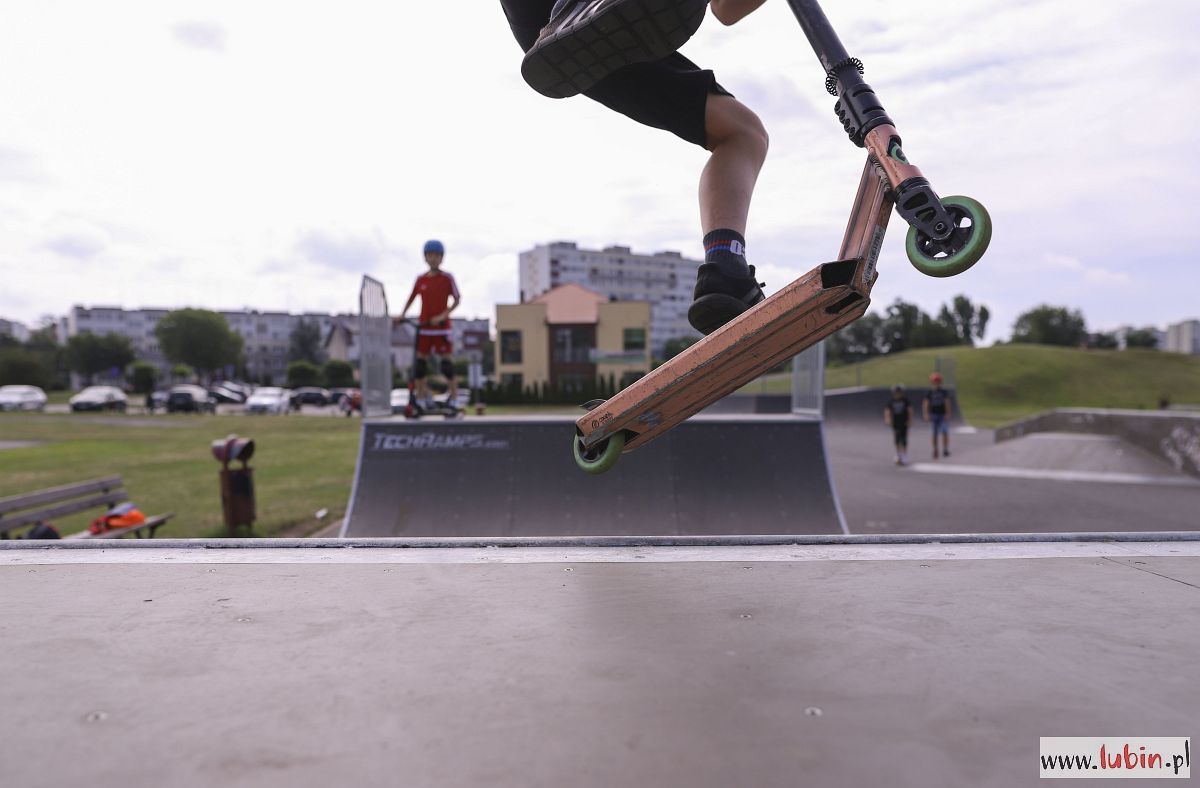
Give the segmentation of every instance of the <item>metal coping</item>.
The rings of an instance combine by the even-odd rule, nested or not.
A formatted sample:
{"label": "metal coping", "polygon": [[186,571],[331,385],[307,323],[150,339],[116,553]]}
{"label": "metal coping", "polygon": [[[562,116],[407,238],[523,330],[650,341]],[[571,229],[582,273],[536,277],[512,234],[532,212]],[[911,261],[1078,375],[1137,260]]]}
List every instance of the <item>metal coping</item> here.
{"label": "metal coping", "polygon": [[757,546],[953,544],[1024,543],[1186,542],[1200,541],[1200,530],[1187,531],[1125,532],[938,534],[787,535],[713,536],[655,536],[539,537],[357,538],[353,539],[313,538],[152,539],[116,540],[0,540],[0,550],[78,550],[157,549],[202,550],[340,548],[351,549],[496,548],[672,547],[732,547]]}

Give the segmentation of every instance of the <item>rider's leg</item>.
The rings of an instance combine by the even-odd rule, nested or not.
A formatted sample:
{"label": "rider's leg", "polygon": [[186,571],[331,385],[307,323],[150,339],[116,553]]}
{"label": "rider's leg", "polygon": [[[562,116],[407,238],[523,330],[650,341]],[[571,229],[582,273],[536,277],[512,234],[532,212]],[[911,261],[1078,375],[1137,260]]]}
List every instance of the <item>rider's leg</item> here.
{"label": "rider's leg", "polygon": [[429,356],[419,356],[414,379],[414,388],[413,395],[418,402],[424,401],[428,397],[427,376],[426,378],[429,361]]}
{"label": "rider's leg", "polygon": [[729,94],[709,93],[705,107],[705,146],[711,154],[701,174],[699,192],[701,223],[704,233],[705,261],[698,271],[694,302],[688,314],[690,324],[703,333],[710,333],[764,299],[753,268],[747,265],[745,233],[752,194],[768,148],[768,137],[759,117]]}
{"label": "rider's leg", "polygon": [[701,174],[699,188],[699,199],[702,231],[706,234],[727,228],[744,236],[753,191],[768,150],[769,138],[758,116],[733,96],[713,93],[708,96],[705,109],[706,146],[711,155]]}

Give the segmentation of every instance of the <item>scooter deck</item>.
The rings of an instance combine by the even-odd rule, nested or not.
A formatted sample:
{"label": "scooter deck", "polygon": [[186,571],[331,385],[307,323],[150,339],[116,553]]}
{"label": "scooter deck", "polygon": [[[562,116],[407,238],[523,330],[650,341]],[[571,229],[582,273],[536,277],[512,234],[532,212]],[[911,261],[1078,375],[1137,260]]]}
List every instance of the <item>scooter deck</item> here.
{"label": "scooter deck", "polygon": [[577,430],[585,446],[592,446],[619,432],[625,431],[625,452],[641,447],[696,413],[863,315],[870,303],[869,294],[876,277],[873,257],[848,259],[819,265],[758,305],[695,344],[577,420]]}

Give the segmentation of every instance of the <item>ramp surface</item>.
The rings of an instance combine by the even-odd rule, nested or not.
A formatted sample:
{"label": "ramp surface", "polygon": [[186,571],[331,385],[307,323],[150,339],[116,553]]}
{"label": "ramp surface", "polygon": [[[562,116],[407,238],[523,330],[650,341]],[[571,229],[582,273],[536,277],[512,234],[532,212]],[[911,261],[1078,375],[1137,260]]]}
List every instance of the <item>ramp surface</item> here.
{"label": "ramp surface", "polygon": [[582,473],[569,453],[575,424],[569,418],[473,419],[454,421],[365,421],[356,476],[342,537],[813,534],[843,533],[842,519],[830,477],[821,422],[794,416],[696,416],[644,448],[624,455],[613,470],[598,477]]}
{"label": "ramp surface", "polygon": [[[891,389],[883,387],[854,387],[848,388],[826,390],[824,400],[824,416],[827,421],[843,423],[849,422],[860,423],[883,423],[883,411],[891,396]],[[905,390],[911,402],[915,419],[920,424],[923,400],[930,389],[926,387],[916,387]],[[956,390],[952,388],[943,388],[952,396],[954,408],[950,424],[963,424],[964,422]]]}

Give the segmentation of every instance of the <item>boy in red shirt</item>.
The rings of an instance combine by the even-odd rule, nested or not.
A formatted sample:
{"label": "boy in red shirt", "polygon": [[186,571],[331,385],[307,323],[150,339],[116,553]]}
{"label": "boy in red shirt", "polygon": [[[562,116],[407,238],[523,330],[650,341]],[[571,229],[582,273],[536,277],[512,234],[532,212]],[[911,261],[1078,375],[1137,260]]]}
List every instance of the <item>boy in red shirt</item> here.
{"label": "boy in red shirt", "polygon": [[439,355],[441,373],[448,379],[450,403],[456,402],[457,383],[451,358],[452,350],[450,313],[460,304],[460,295],[453,277],[440,269],[444,254],[444,246],[439,240],[426,241],[423,251],[430,272],[418,276],[411,294],[401,313],[399,320],[403,319],[417,297],[421,296],[421,308],[419,318],[420,334],[416,350],[417,358],[415,374],[414,396],[421,402],[429,402],[430,396],[426,381],[430,355]]}

